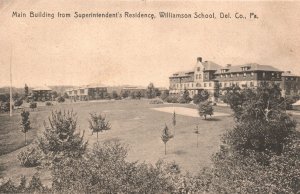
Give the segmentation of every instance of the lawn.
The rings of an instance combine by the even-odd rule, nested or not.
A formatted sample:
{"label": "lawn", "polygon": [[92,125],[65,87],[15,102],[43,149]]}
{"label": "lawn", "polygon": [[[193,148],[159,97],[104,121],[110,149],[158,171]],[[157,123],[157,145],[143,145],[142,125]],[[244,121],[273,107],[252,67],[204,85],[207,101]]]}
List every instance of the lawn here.
{"label": "lawn", "polygon": [[[88,128],[88,123],[89,113],[94,112],[105,114],[107,119],[111,122],[112,129],[99,134],[99,141],[102,142],[110,140],[119,140],[125,144],[129,149],[128,156],[128,160],[133,161],[145,162],[155,164],[160,158],[169,161],[176,161],[180,166],[183,171],[188,171],[192,173],[196,173],[202,168],[210,165],[210,156],[219,149],[220,137],[225,131],[233,126],[233,118],[230,116],[231,112],[228,107],[214,107],[216,112],[223,113],[227,113],[222,116],[213,117],[211,120],[203,120],[202,118],[177,114],[176,136],[167,143],[167,155],[164,155],[164,145],[161,139],[161,131],[166,124],[169,128],[173,130],[172,124],[172,114],[168,112],[157,111],[153,108],[174,107],[180,107],[195,108],[195,105],[149,104],[149,100],[121,100],[123,101],[94,102],[84,103],[62,104],[56,105],[52,107],[40,107],[38,111],[33,111],[30,116],[33,129],[28,134],[30,141],[33,141],[43,130],[43,123],[51,113],[51,110],[72,110],[77,113],[78,119],[78,128],[81,132],[85,131],[85,138],[89,143],[90,148],[96,141],[96,135],[92,135],[91,131]],[[17,178],[22,174],[30,176],[38,169],[24,168],[20,167],[16,157],[24,145],[24,134],[20,132],[19,122],[20,118],[20,113],[15,113],[11,119],[8,115],[0,115],[0,129],[1,141],[0,148],[2,156],[0,156],[1,172],[0,176],[5,176]],[[197,149],[197,139],[196,134],[192,132],[198,123],[200,128],[199,141],[199,146]],[[49,173],[41,172],[43,180],[49,179]]]}

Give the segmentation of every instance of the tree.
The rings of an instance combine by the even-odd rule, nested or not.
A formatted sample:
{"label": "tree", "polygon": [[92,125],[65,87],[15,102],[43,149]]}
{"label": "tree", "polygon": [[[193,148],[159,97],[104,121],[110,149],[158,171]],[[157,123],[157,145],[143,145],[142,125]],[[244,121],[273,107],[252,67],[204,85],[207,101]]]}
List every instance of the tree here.
{"label": "tree", "polygon": [[277,85],[267,84],[259,87],[249,95],[247,90],[243,91],[243,102],[239,110],[233,109],[235,112],[235,117],[237,121],[236,126],[224,136],[224,141],[233,148],[241,151],[248,150],[252,150],[260,152],[273,152],[277,154],[280,154],[284,148],[288,138],[290,136],[295,132],[296,123],[285,111],[285,101],[281,96],[280,89]]}
{"label": "tree", "polygon": [[207,101],[199,103],[198,110],[200,116],[205,118],[206,121],[207,114],[208,115],[212,116],[213,114],[213,108],[210,101]]}
{"label": "tree", "polygon": [[30,129],[31,129],[29,115],[31,114],[27,111],[23,110],[21,114],[22,119],[21,122],[22,129],[20,130],[24,133],[25,139],[25,145],[27,145],[26,134]]}
{"label": "tree", "polygon": [[197,124],[194,130],[194,132],[197,136],[197,148],[198,146],[198,142],[199,128]]}
{"label": "tree", "polygon": [[136,93],[136,97],[137,99],[141,99],[142,95],[141,91],[137,91]]}
{"label": "tree", "polygon": [[54,161],[61,161],[61,159],[65,157],[80,158],[85,152],[87,144],[88,143],[83,140],[84,134],[80,135],[80,133],[76,132],[77,124],[77,118],[76,114],[71,111],[52,111],[51,115],[48,119],[49,121],[49,125],[44,124],[45,129],[42,136],[38,140],[38,146],[45,155],[48,156],[50,160]]}
{"label": "tree", "polygon": [[37,103],[35,102],[30,102],[29,108],[30,107],[33,111],[36,107],[37,109]]}
{"label": "tree", "polygon": [[157,92],[156,88],[155,88],[153,83],[150,83],[147,88],[146,94],[147,96],[147,98],[152,99],[150,98],[155,98],[157,94]]}
{"label": "tree", "polygon": [[126,90],[122,91],[121,94],[122,98],[127,98],[129,96],[129,92]]}
{"label": "tree", "polygon": [[25,98],[27,98],[29,94],[29,89],[26,83],[24,88]]}
{"label": "tree", "polygon": [[173,138],[173,134],[172,136],[171,134],[168,127],[167,126],[166,124],[164,129],[163,129],[161,138],[165,146],[165,156],[167,152],[166,151],[166,145],[168,141],[172,138]]}
{"label": "tree", "polygon": [[176,119],[176,114],[174,109],[172,120],[172,122],[174,130],[174,136],[175,138],[175,133]]}
{"label": "tree", "polygon": [[111,126],[108,120],[107,122],[105,116],[100,115],[102,114],[97,115],[96,113],[90,113],[90,117],[91,117],[89,121],[89,127],[92,131],[92,134],[95,133],[97,134],[97,143],[98,141],[98,133],[101,132],[108,130],[112,129],[111,128]]}
{"label": "tree", "polygon": [[199,104],[200,102],[204,102],[204,101],[208,100],[209,97],[209,93],[205,90],[203,90],[199,92],[193,96],[193,103],[195,104]]}
{"label": "tree", "polygon": [[112,94],[112,98],[114,99],[118,99],[119,96],[117,92],[115,91],[113,91]]}

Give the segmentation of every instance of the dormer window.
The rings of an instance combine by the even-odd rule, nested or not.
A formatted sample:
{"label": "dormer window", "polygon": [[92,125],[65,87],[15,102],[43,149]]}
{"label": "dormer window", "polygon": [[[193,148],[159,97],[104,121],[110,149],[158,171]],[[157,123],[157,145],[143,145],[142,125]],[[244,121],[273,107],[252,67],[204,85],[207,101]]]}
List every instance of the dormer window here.
{"label": "dormer window", "polygon": [[224,73],[228,71],[228,69],[221,69],[221,73]]}
{"label": "dormer window", "polygon": [[250,69],[250,66],[245,66],[241,67],[242,71],[245,71]]}
{"label": "dormer window", "polygon": [[197,71],[200,71],[202,69],[199,67],[197,67]]}

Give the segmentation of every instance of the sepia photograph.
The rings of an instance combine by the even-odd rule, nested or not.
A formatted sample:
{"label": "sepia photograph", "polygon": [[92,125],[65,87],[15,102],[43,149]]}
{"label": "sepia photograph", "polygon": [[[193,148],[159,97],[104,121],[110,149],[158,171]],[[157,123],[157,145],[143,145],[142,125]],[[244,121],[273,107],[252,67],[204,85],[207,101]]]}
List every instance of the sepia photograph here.
{"label": "sepia photograph", "polygon": [[0,193],[72,193],[200,194],[263,193],[300,194],[300,1],[195,1],[130,0],[126,1],[92,0],[0,0]]}

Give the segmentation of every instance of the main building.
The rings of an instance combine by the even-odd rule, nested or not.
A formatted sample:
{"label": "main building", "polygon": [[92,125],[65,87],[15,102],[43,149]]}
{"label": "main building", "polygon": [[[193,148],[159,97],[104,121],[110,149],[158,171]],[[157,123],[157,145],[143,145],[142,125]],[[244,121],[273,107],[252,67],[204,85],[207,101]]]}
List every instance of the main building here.
{"label": "main building", "polygon": [[222,94],[223,89],[235,85],[244,88],[248,87],[250,88],[254,88],[258,86],[263,82],[271,82],[280,85],[283,95],[296,95],[300,94],[300,77],[289,72],[284,72],[278,69],[268,65],[262,65],[254,63],[250,63],[242,65],[232,66],[230,63],[225,66],[221,66],[211,61],[203,61],[201,57],[197,57],[197,62],[193,70],[174,73],[173,75],[169,77],[170,84],[169,88],[170,90],[170,94],[181,94],[184,90],[188,90],[191,98],[203,90],[207,90],[210,94],[212,101],[218,101],[218,97]]}

